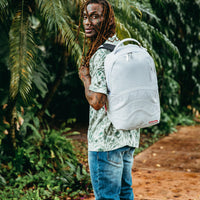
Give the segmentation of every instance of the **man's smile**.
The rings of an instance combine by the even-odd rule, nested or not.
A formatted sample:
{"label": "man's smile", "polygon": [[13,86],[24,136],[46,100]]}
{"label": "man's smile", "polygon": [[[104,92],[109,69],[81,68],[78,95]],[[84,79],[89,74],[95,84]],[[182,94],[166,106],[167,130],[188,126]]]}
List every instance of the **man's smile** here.
{"label": "man's smile", "polygon": [[91,28],[86,28],[85,31],[85,33],[90,33],[95,29]]}

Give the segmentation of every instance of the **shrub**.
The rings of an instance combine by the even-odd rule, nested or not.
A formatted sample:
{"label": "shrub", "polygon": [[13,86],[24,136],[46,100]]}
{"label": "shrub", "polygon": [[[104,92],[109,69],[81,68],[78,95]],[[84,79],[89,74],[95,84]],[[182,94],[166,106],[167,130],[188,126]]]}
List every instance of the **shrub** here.
{"label": "shrub", "polygon": [[3,147],[0,148],[1,157],[0,182],[0,196],[4,199],[14,198],[19,199],[61,199],[69,196],[74,198],[77,196],[85,195],[91,191],[91,186],[89,176],[86,171],[78,161],[74,152],[74,150],[69,138],[66,138],[62,133],[71,130],[68,128],[61,130],[48,129],[39,131],[40,133],[29,124],[34,130],[26,138],[25,136],[18,139],[18,147],[13,156],[5,156]]}

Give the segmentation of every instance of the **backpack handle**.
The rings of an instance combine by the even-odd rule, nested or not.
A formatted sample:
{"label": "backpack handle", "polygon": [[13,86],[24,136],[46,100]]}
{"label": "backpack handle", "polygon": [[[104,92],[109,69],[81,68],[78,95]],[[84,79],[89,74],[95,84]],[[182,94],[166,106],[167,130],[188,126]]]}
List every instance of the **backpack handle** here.
{"label": "backpack handle", "polygon": [[137,45],[141,47],[141,44],[135,39],[131,38],[128,38],[121,40],[116,46],[114,49],[113,53],[115,54],[120,45],[121,45],[125,42],[130,41],[137,43]]}

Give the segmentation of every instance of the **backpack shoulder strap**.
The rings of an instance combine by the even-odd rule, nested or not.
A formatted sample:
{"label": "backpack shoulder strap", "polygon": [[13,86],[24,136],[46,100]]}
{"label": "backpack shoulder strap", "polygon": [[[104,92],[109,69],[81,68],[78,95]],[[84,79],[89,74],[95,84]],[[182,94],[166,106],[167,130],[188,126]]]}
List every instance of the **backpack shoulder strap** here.
{"label": "backpack shoulder strap", "polygon": [[100,48],[106,49],[112,52],[114,49],[116,45],[106,43],[102,45],[97,49],[102,49]]}

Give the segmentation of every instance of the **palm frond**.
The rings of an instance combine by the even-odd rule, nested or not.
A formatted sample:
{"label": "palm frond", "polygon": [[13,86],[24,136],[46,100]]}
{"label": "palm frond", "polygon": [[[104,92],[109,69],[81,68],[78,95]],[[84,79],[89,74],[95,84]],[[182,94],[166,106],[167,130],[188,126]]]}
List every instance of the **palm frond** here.
{"label": "palm frond", "polygon": [[10,94],[12,98],[15,98],[19,93],[23,99],[27,101],[28,95],[32,87],[32,75],[33,69],[35,65],[34,57],[35,53],[35,44],[33,39],[33,35],[32,31],[29,26],[29,22],[28,17],[25,16],[24,2],[22,0],[22,5],[21,9],[17,12],[13,20],[10,30],[9,34],[10,52],[10,69],[11,73],[10,90]]}
{"label": "palm frond", "polygon": [[120,19],[117,17],[115,17],[116,29],[117,34],[120,40],[121,39],[131,37],[131,34],[129,30],[125,27],[124,23],[120,22]]}
{"label": "palm frond", "polygon": [[152,6],[149,0],[140,0],[142,1],[132,2],[132,5],[134,2],[135,7],[137,7],[140,11],[142,14],[142,19],[145,20],[143,19],[148,18],[148,21],[152,21],[153,19],[158,25],[160,21],[160,18],[154,14],[154,12],[152,8]]}
{"label": "palm frond", "polygon": [[8,2],[8,0],[1,0],[0,3],[0,18],[2,22],[4,18],[4,17],[7,12]]}
{"label": "palm frond", "polygon": [[62,36],[70,53],[76,60],[78,65],[80,65],[80,64],[82,53],[80,46],[76,41],[75,33],[72,30],[70,26],[70,22],[69,21],[70,17],[67,17],[61,1],[59,0],[36,0],[36,2],[41,12],[42,16],[45,20],[47,25],[47,29],[51,31],[53,28],[56,34],[62,33],[61,34]]}
{"label": "palm frond", "polygon": [[[149,50],[154,58],[155,61],[157,66],[158,68],[158,65],[161,69],[163,65],[162,63],[162,59],[158,48],[155,48],[154,44],[156,40],[160,42],[169,55],[180,59],[180,56],[178,48],[161,32],[156,28],[148,23],[142,20],[137,16],[136,17],[135,11],[133,11],[136,8],[143,8],[144,6],[142,3],[140,6],[139,2],[136,3],[128,0],[126,3],[130,5],[123,7],[122,5],[121,8],[123,10],[119,10],[119,8],[114,7],[114,8],[116,15],[116,19],[117,25],[118,35],[127,35],[123,33],[126,29],[126,33],[128,33],[128,36],[132,37],[136,39],[141,42],[143,46]],[[154,17],[154,20],[158,22],[159,19],[152,14],[151,17]],[[152,12],[151,7],[149,10],[146,8],[147,12],[151,13]],[[126,8],[130,9],[130,11],[124,10]],[[148,6],[148,4],[145,4],[145,6]],[[118,0],[119,3],[120,0]],[[122,39],[124,38],[119,38]],[[132,8],[132,12],[131,11]]]}
{"label": "palm frond", "polygon": [[118,13],[122,12],[127,16],[125,17],[132,18],[132,20],[135,20],[138,16],[140,19],[141,15],[141,12],[136,5],[137,4],[130,4],[130,1],[119,0],[115,1],[117,0],[109,0],[109,1],[114,9],[117,16],[118,14]]}
{"label": "palm frond", "polygon": [[1,0],[0,3],[0,11],[4,10],[7,5],[8,5],[8,1],[6,0]]}

